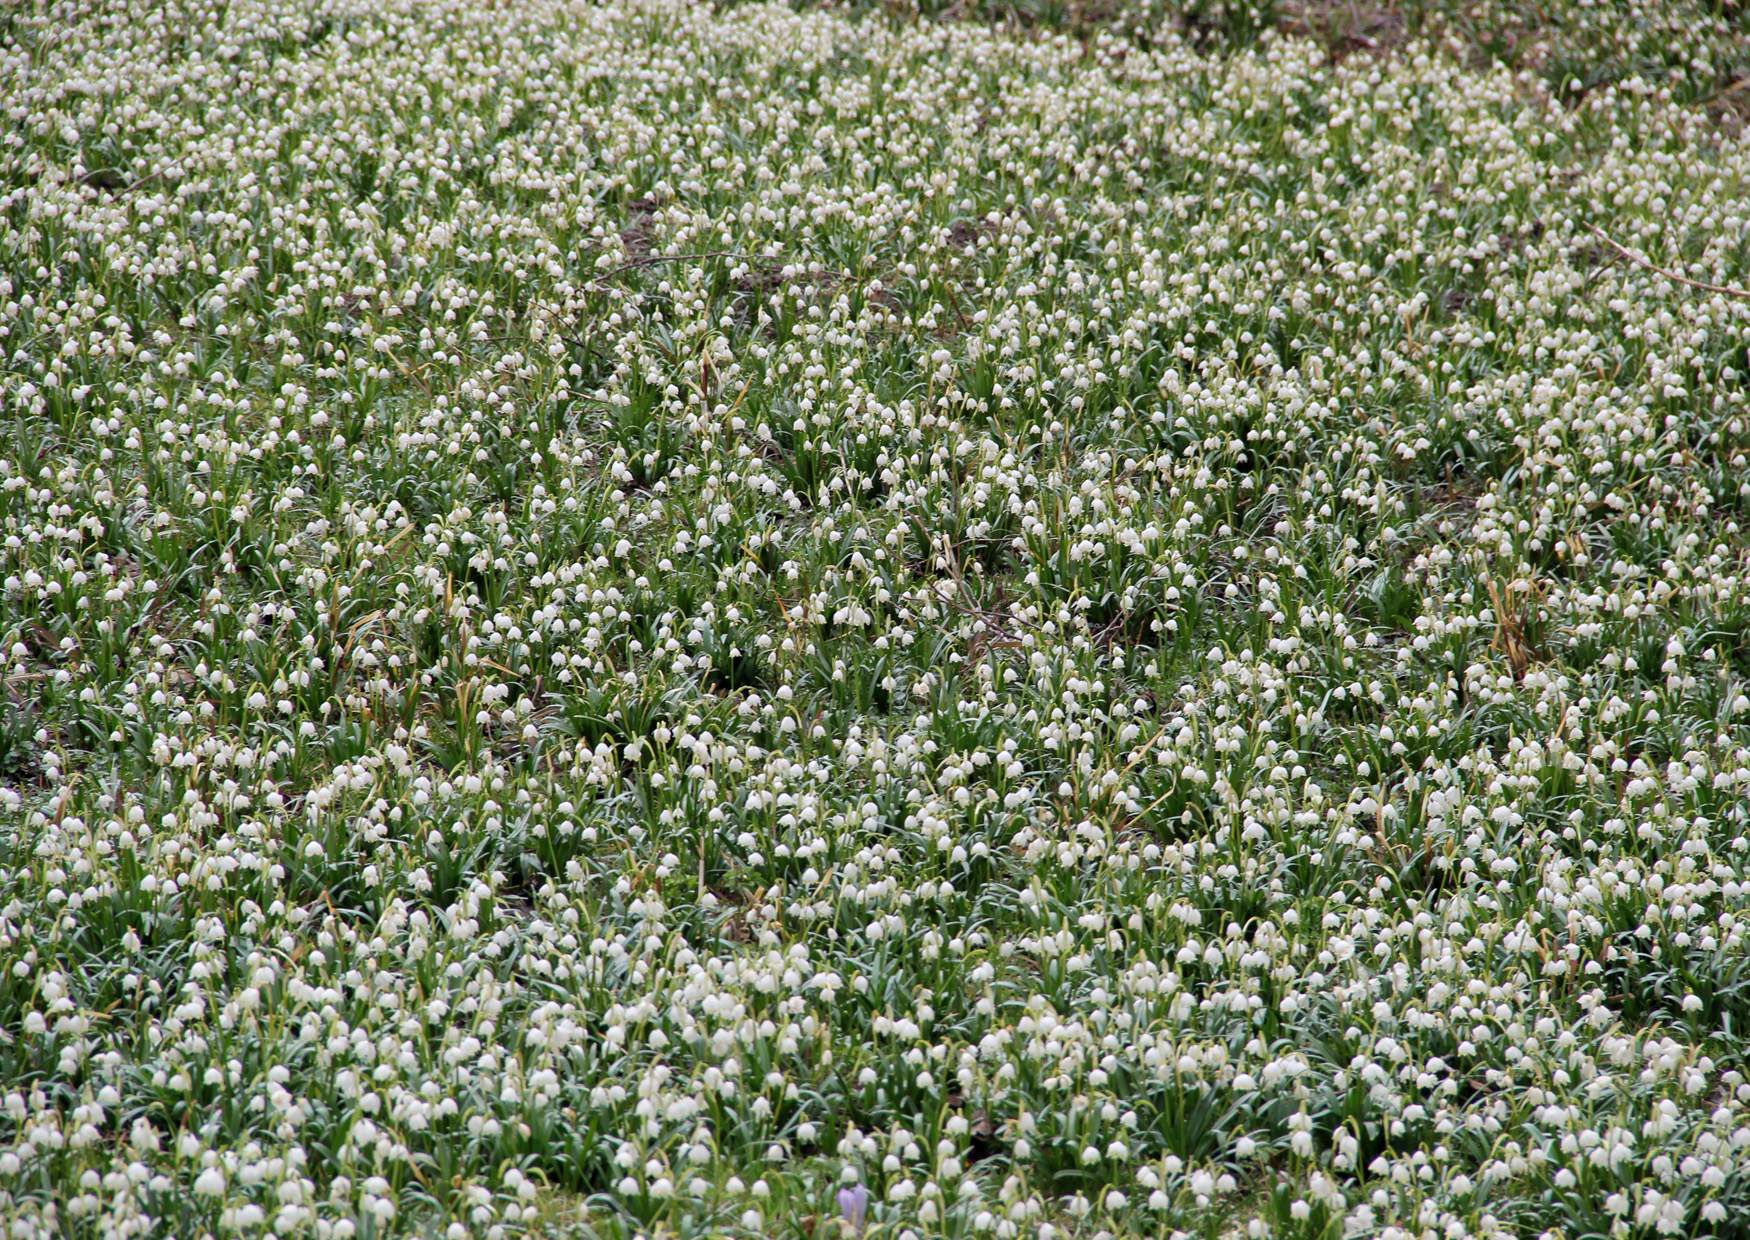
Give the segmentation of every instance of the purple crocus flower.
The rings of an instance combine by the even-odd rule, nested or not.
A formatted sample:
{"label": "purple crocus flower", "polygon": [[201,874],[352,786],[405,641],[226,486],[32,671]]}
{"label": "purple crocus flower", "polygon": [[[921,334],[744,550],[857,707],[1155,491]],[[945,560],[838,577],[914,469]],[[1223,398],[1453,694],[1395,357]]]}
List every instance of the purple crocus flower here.
{"label": "purple crocus flower", "polygon": [[859,1236],[864,1231],[869,1195],[868,1189],[860,1183],[843,1187],[838,1190],[836,1198],[842,1217]]}

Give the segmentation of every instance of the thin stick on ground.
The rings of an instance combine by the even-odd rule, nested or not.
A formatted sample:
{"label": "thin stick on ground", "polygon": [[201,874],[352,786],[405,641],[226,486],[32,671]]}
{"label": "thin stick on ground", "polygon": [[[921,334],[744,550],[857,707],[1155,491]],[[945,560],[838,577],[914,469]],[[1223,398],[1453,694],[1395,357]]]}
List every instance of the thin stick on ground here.
{"label": "thin stick on ground", "polygon": [[735,251],[722,250],[673,254],[648,254],[611,268],[604,272],[597,278],[596,283],[636,270],[667,263],[693,261],[703,261],[720,258],[729,258],[751,262],[763,261],[759,256]]}
{"label": "thin stick on ground", "polygon": [[1660,266],[1649,259],[1627,248],[1612,238],[1596,225],[1589,225],[1589,230],[1615,251],[1635,264],[1685,286],[1733,297],[1750,299],[1750,290],[1733,286],[1720,285],[1692,279]]}

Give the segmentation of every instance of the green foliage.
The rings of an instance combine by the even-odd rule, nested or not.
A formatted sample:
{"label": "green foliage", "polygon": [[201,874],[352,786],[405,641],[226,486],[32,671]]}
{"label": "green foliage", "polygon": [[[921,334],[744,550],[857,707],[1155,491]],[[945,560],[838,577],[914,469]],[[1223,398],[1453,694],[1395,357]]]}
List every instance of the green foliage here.
{"label": "green foliage", "polygon": [[830,1236],[915,1237],[1725,1235],[1750,1211],[1745,905],[1750,899],[1750,351],[1749,149],[1717,124],[1744,67],[1742,14],[1729,5],[770,4],[138,2],[0,13],[0,1220],[9,1236]]}

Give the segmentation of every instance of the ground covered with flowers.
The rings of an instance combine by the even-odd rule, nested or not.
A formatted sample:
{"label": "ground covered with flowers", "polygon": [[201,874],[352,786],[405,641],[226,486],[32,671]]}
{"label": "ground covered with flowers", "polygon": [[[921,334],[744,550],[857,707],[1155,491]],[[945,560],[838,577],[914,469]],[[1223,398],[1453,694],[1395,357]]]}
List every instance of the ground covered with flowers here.
{"label": "ground covered with flowers", "polygon": [[1734,4],[1304,6],[1200,2],[1096,12],[969,3],[934,12],[545,0],[45,0],[0,11],[0,1212],[7,1236],[908,1237],[1743,1235],[1750,1209],[1750,140],[1741,135],[1750,37]]}

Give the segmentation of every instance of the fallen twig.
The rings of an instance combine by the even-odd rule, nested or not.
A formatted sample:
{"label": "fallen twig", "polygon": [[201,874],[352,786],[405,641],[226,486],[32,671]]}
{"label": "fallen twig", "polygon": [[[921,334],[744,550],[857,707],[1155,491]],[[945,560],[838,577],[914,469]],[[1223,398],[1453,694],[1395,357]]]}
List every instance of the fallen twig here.
{"label": "fallen twig", "polygon": [[734,251],[711,251],[679,254],[655,254],[645,255],[607,270],[590,282],[600,287],[601,282],[631,271],[654,265],[674,262],[697,261],[719,258],[731,258],[751,262],[766,261],[757,256]]}
{"label": "fallen twig", "polygon": [[122,195],[131,193],[152,181],[173,171],[181,165],[189,154],[185,153],[158,168],[143,174],[118,189],[112,179],[121,173],[119,168],[106,167],[89,170],[74,180],[76,184],[95,184],[101,189],[115,190]]}
{"label": "fallen twig", "polygon": [[1616,252],[1637,265],[1685,286],[1738,298],[1750,299],[1750,289],[1714,284],[1689,278],[1660,266],[1620,244],[1595,225],[1589,225],[1589,230]]}

